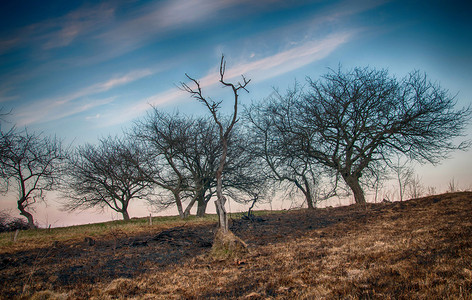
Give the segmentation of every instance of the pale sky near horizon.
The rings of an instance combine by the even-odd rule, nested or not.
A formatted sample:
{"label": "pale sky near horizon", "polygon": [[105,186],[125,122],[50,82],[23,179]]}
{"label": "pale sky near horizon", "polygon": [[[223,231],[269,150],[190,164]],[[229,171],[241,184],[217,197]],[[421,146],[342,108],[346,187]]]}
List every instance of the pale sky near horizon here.
{"label": "pale sky near horizon", "polygon": [[[201,105],[177,88],[178,83],[185,80],[185,72],[200,80],[207,94],[224,97],[224,92],[216,85],[218,65],[222,53],[227,59],[227,77],[235,79],[242,74],[252,80],[248,88],[251,93],[242,95],[242,104],[258,101],[269,95],[275,86],[283,90],[308,76],[315,79],[327,72],[328,68],[366,66],[388,69],[391,74],[400,78],[413,70],[420,70],[456,96],[458,108],[470,105],[472,101],[472,4],[468,1],[427,1],[363,0],[359,1],[205,0],[171,0],[149,1],[126,0],[106,1],[3,1],[0,5],[0,106],[5,111],[12,111],[7,123],[58,136],[75,143],[94,142],[98,137],[118,133],[130,126],[135,119],[144,116],[151,104],[168,111],[177,111],[187,114],[207,113]],[[439,166],[424,166],[417,170],[425,184],[442,191],[453,177],[461,188],[472,188],[472,153],[468,152],[454,153]],[[79,214],[60,212],[56,201],[50,201],[47,206],[38,205],[36,219],[42,224],[53,223],[58,226],[110,219],[111,213],[98,214],[88,211]],[[11,210],[12,215],[17,216],[14,199],[2,196],[0,210]],[[149,214],[147,206],[130,208],[131,216],[143,216]],[[466,138],[472,139],[472,129],[469,125]]]}

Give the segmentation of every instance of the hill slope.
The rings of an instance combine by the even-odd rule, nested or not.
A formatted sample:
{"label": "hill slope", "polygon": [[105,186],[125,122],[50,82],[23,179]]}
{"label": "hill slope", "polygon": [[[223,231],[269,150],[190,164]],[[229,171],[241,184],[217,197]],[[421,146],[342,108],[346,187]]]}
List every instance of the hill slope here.
{"label": "hill slope", "polygon": [[250,251],[248,255],[237,260],[217,261],[208,256],[215,223],[180,226],[172,229],[155,228],[135,234],[116,233],[113,237],[98,239],[94,242],[76,241],[69,243],[56,243],[52,246],[21,251],[3,251],[0,263],[0,281],[7,283],[0,287],[0,298],[28,297],[40,291],[42,296],[51,295],[70,299],[95,297],[102,299],[134,297],[138,299],[227,298],[260,299],[373,298],[472,299],[472,192],[461,192],[427,197],[403,202],[323,209],[292,211],[264,216],[261,222],[233,220],[232,230],[248,244]]}

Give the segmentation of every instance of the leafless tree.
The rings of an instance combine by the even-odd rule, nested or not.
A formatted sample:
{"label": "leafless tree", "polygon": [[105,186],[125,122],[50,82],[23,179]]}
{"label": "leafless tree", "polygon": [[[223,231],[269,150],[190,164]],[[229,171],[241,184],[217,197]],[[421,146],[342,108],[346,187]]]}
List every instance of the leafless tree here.
{"label": "leafless tree", "polygon": [[124,220],[129,220],[128,207],[132,199],[144,199],[152,194],[153,186],[146,178],[144,172],[147,168],[149,160],[149,153],[136,141],[118,137],[109,137],[100,139],[97,145],[87,144],[78,147],[75,153],[70,160],[67,168],[64,188],[65,208],[69,210],[96,208],[104,209],[108,207],[122,215]]}
{"label": "leafless tree", "polygon": [[1,130],[1,154],[0,160],[2,185],[4,193],[13,188],[18,194],[17,206],[21,215],[27,218],[29,228],[36,228],[31,210],[33,204],[40,200],[45,200],[45,192],[50,190],[59,182],[61,171],[61,166],[67,157],[67,153],[62,146],[62,141],[54,137],[49,137],[38,134],[31,133],[26,130],[20,132],[14,129],[5,133]]}
{"label": "leafless tree", "polygon": [[[215,185],[215,173],[218,156],[221,152],[215,125],[206,118],[193,118],[176,114],[172,115],[161,112],[155,107],[147,117],[137,122],[132,133],[136,138],[143,141],[153,156],[153,166],[155,170],[153,176],[148,176],[148,180],[154,183],[162,189],[169,191],[172,195],[171,199],[161,198],[158,203],[165,206],[175,203],[182,218],[188,217],[193,206],[197,202],[197,216],[204,216],[208,201],[214,193],[212,190]],[[184,203],[188,199],[188,206],[184,209]]]}
{"label": "leafless tree", "polygon": [[470,108],[455,110],[455,98],[446,90],[428,80],[426,76],[416,71],[400,80],[390,76],[386,70],[378,70],[367,68],[356,68],[352,71],[344,72],[340,68],[323,76],[321,80],[315,81],[308,78],[308,88],[291,106],[293,119],[277,125],[284,133],[295,154],[298,151],[337,172],[343,179],[354,195],[356,203],[365,203],[364,191],[361,185],[361,177],[369,174],[376,164],[383,163],[395,153],[401,153],[421,163],[426,162],[435,163],[447,156],[452,150],[469,148],[470,142],[454,143],[455,138],[463,136],[464,130],[470,120]]}
{"label": "leafless tree", "polygon": [[406,160],[402,160],[402,155],[394,155],[395,159],[388,159],[387,164],[389,165],[397,180],[399,188],[399,197],[400,201],[403,201],[406,189],[414,180],[414,170],[412,166],[410,161]]}
{"label": "leafless tree", "polygon": [[409,181],[407,185],[405,187],[408,192],[408,195],[410,199],[415,199],[420,197],[423,196],[424,192],[424,187],[421,182],[421,178],[417,175],[412,175],[412,177]]}
{"label": "leafless tree", "polygon": [[[133,131],[134,138],[143,141],[153,157],[154,176],[147,179],[155,183],[164,193],[153,204],[164,208],[175,204],[181,217],[186,218],[195,204],[197,205],[197,216],[204,216],[208,204],[216,192],[216,173],[222,149],[219,139],[218,129],[212,118],[204,117],[191,117],[179,114],[168,114],[160,111],[154,107],[148,116],[136,122]],[[233,159],[226,164],[225,179],[223,186],[224,193],[237,201],[249,201],[256,186],[262,184],[261,177],[257,177],[258,172],[254,169],[255,165],[247,151],[247,139],[237,131],[233,131],[228,144],[228,153]]]}
{"label": "leafless tree", "polygon": [[326,170],[321,166],[299,151],[292,151],[290,135],[285,134],[285,130],[291,125],[291,121],[295,119],[295,116],[290,115],[295,112],[292,107],[301,95],[296,88],[283,96],[277,90],[263,103],[253,103],[250,107],[245,110],[245,114],[246,124],[249,128],[248,135],[251,139],[250,151],[264,162],[262,169],[267,169],[266,176],[271,177],[274,181],[282,183],[287,182],[292,185],[304,195],[307,205],[309,209],[314,209],[317,201],[324,200],[336,195],[336,190],[337,180],[331,183],[326,182]]}
{"label": "leafless tree", "polygon": [[223,185],[224,194],[236,202],[246,204],[250,203],[255,204],[272,201],[268,196],[272,190],[272,181],[265,171],[265,166],[263,161],[253,152],[252,142],[248,128],[237,123],[233,129],[230,138],[228,146],[228,155],[231,159],[228,160],[225,165],[225,171]]}
{"label": "leafless tree", "polygon": [[458,191],[457,184],[457,183],[454,177],[448,182],[448,189],[447,191],[452,193]]}
{"label": "leafless tree", "polygon": [[223,186],[222,179],[228,152],[228,144],[232,130],[238,119],[238,107],[239,93],[242,89],[248,92],[246,88],[250,81],[243,76],[242,77],[242,81],[235,84],[227,81],[224,78],[226,66],[224,56],[222,56],[219,69],[220,79],[220,83],[225,87],[231,88],[233,95],[233,111],[228,123],[224,123],[219,113],[220,106],[222,101],[216,102],[209,98],[204,96],[202,90],[200,82],[186,74],[187,78],[191,81],[194,87],[190,87],[187,83],[181,83],[182,89],[190,93],[193,98],[204,104],[211,114],[218,128],[219,138],[221,144],[222,150],[216,175],[217,184],[216,189],[217,199],[215,202],[216,208],[219,218],[219,225],[223,232],[229,232],[228,221],[225,206],[226,199],[223,194]]}
{"label": "leafless tree", "polygon": [[426,187],[426,194],[429,195],[435,195],[437,192],[437,190],[435,186],[430,186]]}

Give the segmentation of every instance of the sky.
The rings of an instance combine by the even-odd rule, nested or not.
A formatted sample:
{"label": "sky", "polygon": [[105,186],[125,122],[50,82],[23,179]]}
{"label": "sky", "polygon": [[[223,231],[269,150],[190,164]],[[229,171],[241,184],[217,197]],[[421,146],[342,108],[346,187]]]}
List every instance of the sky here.
{"label": "sky", "polygon": [[[224,99],[227,94],[217,83],[220,58],[223,53],[227,61],[226,79],[236,81],[243,75],[251,80],[248,93],[241,96],[242,105],[264,99],[276,88],[283,90],[308,77],[316,79],[331,68],[371,67],[388,69],[391,74],[399,78],[414,70],[425,72],[431,80],[440,84],[456,97],[458,109],[472,104],[472,4],[468,1],[361,0],[356,1],[210,0],[110,1],[3,1],[0,5],[0,108],[11,113],[4,124],[55,135],[75,144],[92,143],[100,137],[121,132],[132,125],[133,121],[146,115],[152,104],[165,111],[189,114],[206,114],[205,108],[177,87],[186,80],[186,73],[200,81],[205,93],[217,99]],[[437,186],[441,192],[452,178],[464,189],[472,187],[472,151],[452,153],[450,158],[438,166],[419,166],[417,171],[426,185]],[[66,225],[118,217],[109,212],[102,214],[90,212],[68,214],[59,210],[60,203],[52,201],[37,207],[37,218],[40,222]],[[14,199],[7,195],[1,197],[0,208],[16,214]],[[133,216],[149,215],[149,208],[143,204],[129,213]],[[466,138],[472,139],[472,130],[469,124]]]}

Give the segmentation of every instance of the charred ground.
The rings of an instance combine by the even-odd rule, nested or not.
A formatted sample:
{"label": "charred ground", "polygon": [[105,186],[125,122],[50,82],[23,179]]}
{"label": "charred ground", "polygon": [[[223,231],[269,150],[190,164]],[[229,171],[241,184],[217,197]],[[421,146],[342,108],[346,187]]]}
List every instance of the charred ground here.
{"label": "charred ground", "polygon": [[176,227],[153,227],[132,233],[116,229],[103,236],[49,242],[40,246],[31,245],[26,249],[3,247],[0,252],[0,298],[29,298],[35,296],[77,299],[95,297],[99,299],[120,298],[155,299],[239,298],[254,299],[277,298],[283,299],[304,298],[415,298],[434,299],[455,298],[472,299],[472,196],[472,191],[433,196],[401,202],[309,210],[286,211],[262,216],[254,221],[232,219],[231,230],[248,244],[249,254],[236,260],[215,260],[208,255],[216,226],[214,222],[180,225]]}

